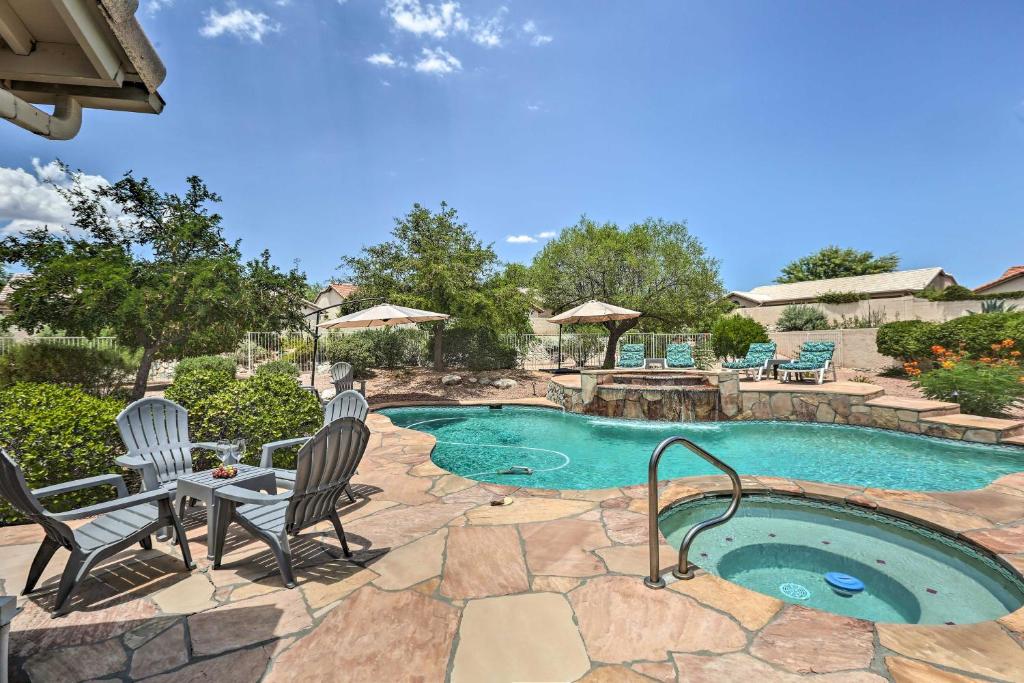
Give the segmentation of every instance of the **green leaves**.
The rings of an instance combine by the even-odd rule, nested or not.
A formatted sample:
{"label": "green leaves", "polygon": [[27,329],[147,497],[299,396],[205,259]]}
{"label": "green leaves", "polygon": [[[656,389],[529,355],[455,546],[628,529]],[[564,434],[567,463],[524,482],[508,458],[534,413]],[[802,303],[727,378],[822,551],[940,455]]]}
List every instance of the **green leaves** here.
{"label": "green leaves", "polygon": [[765,327],[753,319],[740,315],[731,315],[721,317],[712,328],[712,342],[715,355],[719,358],[742,358],[746,356],[750,344],[770,341]]}
{"label": "green leaves", "polygon": [[775,281],[780,284],[892,272],[899,266],[899,257],[894,254],[890,254],[876,257],[871,251],[859,251],[848,248],[844,249],[837,246],[828,246],[815,253],[792,262],[783,267],[780,275]]}

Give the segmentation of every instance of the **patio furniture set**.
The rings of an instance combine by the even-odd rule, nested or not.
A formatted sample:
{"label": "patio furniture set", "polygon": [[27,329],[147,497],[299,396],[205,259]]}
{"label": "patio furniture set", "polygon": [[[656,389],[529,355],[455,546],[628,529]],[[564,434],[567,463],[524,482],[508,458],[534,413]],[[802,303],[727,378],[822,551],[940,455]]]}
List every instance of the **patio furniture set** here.
{"label": "patio furniture set", "polygon": [[[322,521],[331,521],[346,557],[351,555],[337,511],[337,500],[344,492],[353,497],[349,485],[369,441],[366,400],[355,390],[342,391],[324,406],[324,426],[314,435],[264,445],[259,467],[237,463],[241,455],[240,445],[191,442],[186,409],[163,398],[147,398],[132,403],[117,418],[117,425],[128,452],[115,462],[140,474],[142,491],[131,496],[121,474],[107,474],[30,490],[19,467],[5,451],[0,450],[0,495],[26,518],[42,526],[46,534],[30,568],[23,594],[32,593],[47,564],[60,546],[71,551],[56,593],[52,616],[59,616],[69,611],[70,600],[91,569],[101,561],[137,543],[144,549],[152,548],[152,535],[174,537],[187,571],[195,567],[181,520],[188,504],[200,499],[206,503],[208,554],[215,569],[220,567],[228,528],[233,521],[269,546],[276,558],[282,579],[288,588],[295,587],[288,538]],[[117,498],[67,512],[51,513],[39,502],[45,498],[98,486],[114,486]],[[212,450],[223,465],[231,465],[235,475],[219,479],[212,470],[193,472],[192,449]],[[274,467],[273,453],[286,447],[300,446],[294,470]],[[71,527],[67,522],[92,517],[85,525]]]}
{"label": "patio furniture set", "polygon": [[[783,382],[809,377],[822,385],[826,374],[830,372],[834,382],[837,377],[833,361],[835,343],[828,341],[807,341],[802,344],[797,360],[775,358],[777,347],[774,342],[750,343],[745,358],[722,363],[723,368],[741,371],[759,382],[771,370],[777,380],[781,369]],[[666,358],[646,357],[644,344],[622,344],[616,366],[620,368],[646,368],[683,369],[696,367],[690,343],[667,344]]]}

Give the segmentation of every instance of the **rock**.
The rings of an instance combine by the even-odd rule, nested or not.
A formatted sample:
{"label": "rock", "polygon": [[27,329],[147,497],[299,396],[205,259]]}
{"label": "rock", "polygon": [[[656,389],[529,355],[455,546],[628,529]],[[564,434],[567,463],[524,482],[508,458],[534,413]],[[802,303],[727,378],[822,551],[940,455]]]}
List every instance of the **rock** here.
{"label": "rock", "polygon": [[453,599],[470,599],[519,593],[529,590],[529,580],[518,533],[513,526],[491,526],[487,527],[454,527],[450,529],[443,577],[439,590],[441,594]]}
{"label": "rock", "polygon": [[460,384],[462,380],[461,376],[453,374],[449,374],[442,377],[441,382],[444,386],[451,386]]}
{"label": "rock", "polygon": [[320,395],[322,400],[327,401],[334,398],[336,396],[337,392],[333,387],[329,387],[320,391]]}
{"label": "rock", "polygon": [[480,385],[484,386],[488,386],[492,384],[493,381],[489,378],[483,377],[478,380]]}
{"label": "rock", "polygon": [[890,624],[878,624],[879,642],[882,646],[907,657],[922,660],[945,667],[1002,680],[1019,680],[1019,673],[1024,670],[1024,649],[994,622],[983,622],[975,624],[952,626],[937,626]]}
{"label": "rock", "polygon": [[470,377],[465,381],[470,384],[475,384],[479,382],[478,378],[474,377]]}
{"label": "rock", "polygon": [[311,627],[312,621],[299,590],[283,590],[228,604],[217,609],[188,616],[188,624],[193,654],[198,657],[226,652],[284,636]]}
{"label": "rock", "polygon": [[493,386],[500,389],[509,389],[514,388],[518,384],[516,381],[509,378],[502,378],[493,382]]}
{"label": "rock", "polygon": [[127,654],[119,641],[112,639],[96,644],[45,652],[35,656],[28,661],[25,668],[31,679],[37,681],[84,680],[90,678],[98,678],[122,670],[127,663]]}

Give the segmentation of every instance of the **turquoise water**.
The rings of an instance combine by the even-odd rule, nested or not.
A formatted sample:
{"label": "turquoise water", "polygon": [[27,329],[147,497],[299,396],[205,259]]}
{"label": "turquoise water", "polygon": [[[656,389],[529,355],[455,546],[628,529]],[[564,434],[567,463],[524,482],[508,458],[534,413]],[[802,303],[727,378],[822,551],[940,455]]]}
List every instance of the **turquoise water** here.
{"label": "turquoise water", "polygon": [[[498,410],[482,407],[424,407],[381,410],[397,425],[433,434],[438,441],[432,456],[436,465],[460,475],[483,481],[538,488],[591,489],[646,483],[648,459],[658,443],[669,436],[683,434],[745,475],[768,475],[868,487],[944,491],[981,488],[1002,475],[1024,469],[1024,450],[1009,447],[987,446],[859,427],[778,422],[671,423],[599,418],[540,408],[508,407]],[[662,457],[660,479],[718,473],[714,468],[679,446]],[[533,474],[498,474],[514,466],[532,467]]]}
{"label": "turquoise water", "polygon": [[[974,623],[1004,616],[1024,604],[1024,587],[1012,572],[966,544],[909,523],[859,509],[773,496],[746,496],[735,518],[698,536],[690,552],[690,561],[709,572],[761,593],[789,602],[874,621],[929,624]],[[660,519],[661,531],[676,549],[684,534],[695,522],[718,515],[727,508],[728,499],[706,499],[667,510]],[[865,584],[863,593],[839,594],[824,581],[824,574],[835,571],[854,576]],[[662,566],[669,566],[668,558],[662,558]]]}

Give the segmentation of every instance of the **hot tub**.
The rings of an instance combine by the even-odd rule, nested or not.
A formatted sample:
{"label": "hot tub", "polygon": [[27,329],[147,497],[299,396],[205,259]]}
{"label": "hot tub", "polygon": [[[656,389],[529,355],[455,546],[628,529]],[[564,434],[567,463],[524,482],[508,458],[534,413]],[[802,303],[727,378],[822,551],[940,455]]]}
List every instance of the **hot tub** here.
{"label": "hot tub", "polygon": [[[690,561],[708,572],[761,593],[789,602],[879,622],[934,624],[966,624],[1000,618],[1024,605],[1024,584],[1017,573],[980,549],[919,525],[852,506],[836,505],[792,497],[757,495],[745,497],[735,518],[698,536],[690,553]],[[715,516],[728,506],[727,498],[708,498],[672,507],[663,513],[659,523],[663,534],[677,549],[686,530],[698,521]]]}

